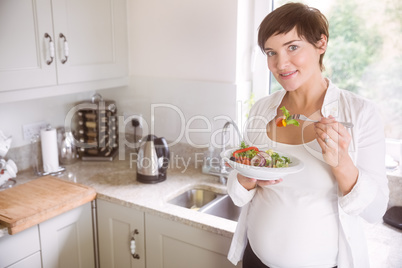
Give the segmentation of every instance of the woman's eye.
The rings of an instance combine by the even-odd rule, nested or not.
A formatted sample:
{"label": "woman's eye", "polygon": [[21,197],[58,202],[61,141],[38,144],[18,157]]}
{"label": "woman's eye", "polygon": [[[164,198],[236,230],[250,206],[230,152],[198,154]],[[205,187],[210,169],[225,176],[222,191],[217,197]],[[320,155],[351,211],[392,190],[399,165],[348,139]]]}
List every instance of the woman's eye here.
{"label": "woman's eye", "polygon": [[268,57],[274,56],[276,53],[272,51],[269,51],[266,53]]}
{"label": "woman's eye", "polygon": [[292,51],[296,50],[298,47],[297,45],[291,45],[290,47],[289,45],[289,50]]}

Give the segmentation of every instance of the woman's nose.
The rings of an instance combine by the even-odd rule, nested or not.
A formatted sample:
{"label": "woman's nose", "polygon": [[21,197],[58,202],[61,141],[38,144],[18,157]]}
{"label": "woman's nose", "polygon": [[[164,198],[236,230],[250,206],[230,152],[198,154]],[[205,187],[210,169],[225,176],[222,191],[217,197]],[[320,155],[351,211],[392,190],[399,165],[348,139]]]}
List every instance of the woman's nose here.
{"label": "woman's nose", "polygon": [[276,67],[280,70],[284,70],[288,67],[289,63],[289,59],[287,55],[285,54],[278,54],[277,56],[277,60]]}

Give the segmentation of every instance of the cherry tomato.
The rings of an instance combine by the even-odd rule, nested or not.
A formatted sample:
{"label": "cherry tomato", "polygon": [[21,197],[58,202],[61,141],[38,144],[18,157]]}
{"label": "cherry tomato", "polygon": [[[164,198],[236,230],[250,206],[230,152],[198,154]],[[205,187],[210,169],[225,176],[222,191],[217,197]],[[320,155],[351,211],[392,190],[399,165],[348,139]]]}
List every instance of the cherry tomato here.
{"label": "cherry tomato", "polygon": [[285,127],[286,125],[286,121],[284,117],[279,117],[278,119],[277,117],[275,124],[276,122],[276,126],[281,127]]}
{"label": "cherry tomato", "polygon": [[242,163],[246,165],[250,165],[251,163],[250,164],[250,159],[249,159],[246,157],[245,157],[242,162]]}

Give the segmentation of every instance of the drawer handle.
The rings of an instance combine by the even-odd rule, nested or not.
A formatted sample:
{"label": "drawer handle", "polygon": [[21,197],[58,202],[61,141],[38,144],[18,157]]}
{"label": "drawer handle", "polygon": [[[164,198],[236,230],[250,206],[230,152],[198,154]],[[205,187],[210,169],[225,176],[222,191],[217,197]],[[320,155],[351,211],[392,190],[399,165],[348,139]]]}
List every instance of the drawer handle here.
{"label": "drawer handle", "polygon": [[136,247],[135,238],[134,236],[139,233],[137,229],[135,229],[132,234],[130,242],[130,249],[131,255],[132,255],[134,259],[140,259],[140,257],[136,252]]}
{"label": "drawer handle", "polygon": [[60,38],[64,38],[64,53],[65,59],[63,59],[62,58],[61,63],[64,64],[67,62],[69,54],[69,49],[67,40],[63,33],[60,33],[59,36]]}
{"label": "drawer handle", "polygon": [[48,60],[46,61],[47,65],[49,65],[53,62],[55,50],[54,47],[54,43],[51,37],[48,33],[45,33],[44,37],[47,38],[49,38],[49,48],[50,56],[50,60]]}

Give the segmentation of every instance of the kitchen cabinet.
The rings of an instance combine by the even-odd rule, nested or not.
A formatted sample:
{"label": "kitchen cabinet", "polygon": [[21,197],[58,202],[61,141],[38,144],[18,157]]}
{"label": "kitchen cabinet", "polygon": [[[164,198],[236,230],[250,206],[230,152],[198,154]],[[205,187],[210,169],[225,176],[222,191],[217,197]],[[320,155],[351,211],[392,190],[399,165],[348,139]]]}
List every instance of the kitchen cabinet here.
{"label": "kitchen cabinet", "polygon": [[[205,268],[205,267],[214,268],[233,268],[235,266],[227,260],[227,254],[229,250],[231,239],[197,228],[177,222],[152,215],[146,214],[146,259],[147,267],[175,268],[180,267]],[[241,263],[237,267],[241,267]]]}
{"label": "kitchen cabinet", "polygon": [[7,268],[28,268],[26,267],[33,268],[42,268],[41,263],[41,259],[40,252],[36,252],[36,253],[29,256],[19,261],[18,262],[6,267]]}
{"label": "kitchen cabinet", "polygon": [[64,267],[95,267],[95,262],[93,229],[92,218],[91,204],[89,201],[88,203],[43,222],[39,224],[40,240],[42,255],[43,268]]}
{"label": "kitchen cabinet", "polygon": [[[98,231],[99,252],[100,260],[100,268],[115,267],[120,267],[145,268],[145,238],[144,217],[144,213],[132,208],[125,207],[121,205],[115,204],[102,200],[97,199]],[[135,243],[135,252],[134,257],[130,251],[130,246]]]}
{"label": "kitchen cabinet", "polygon": [[0,238],[0,267],[15,268],[23,268],[28,267],[32,268],[79,267],[95,267],[92,220],[91,203],[90,202],[59,215],[32,227],[13,235],[6,235]]}
{"label": "kitchen cabinet", "polygon": [[[236,267],[227,260],[227,254],[231,243],[231,239],[207,231],[138,211],[138,210],[98,199],[97,206],[100,267],[128,267],[173,268],[182,267],[203,268],[207,267],[212,268],[231,268]],[[133,238],[135,239],[135,253],[138,254],[138,258],[134,258],[130,251],[130,243]],[[237,267],[241,267],[240,263]]]}
{"label": "kitchen cabinet", "polygon": [[40,243],[39,237],[38,226],[37,225],[32,227],[14,235],[6,235],[0,238],[0,267],[15,268],[24,267],[41,268]]}
{"label": "kitchen cabinet", "polygon": [[34,1],[28,0],[15,1],[11,0],[0,0],[0,85],[0,98],[2,102],[65,94],[88,90],[93,90],[126,85],[128,80],[128,61],[126,0],[38,0]]}

